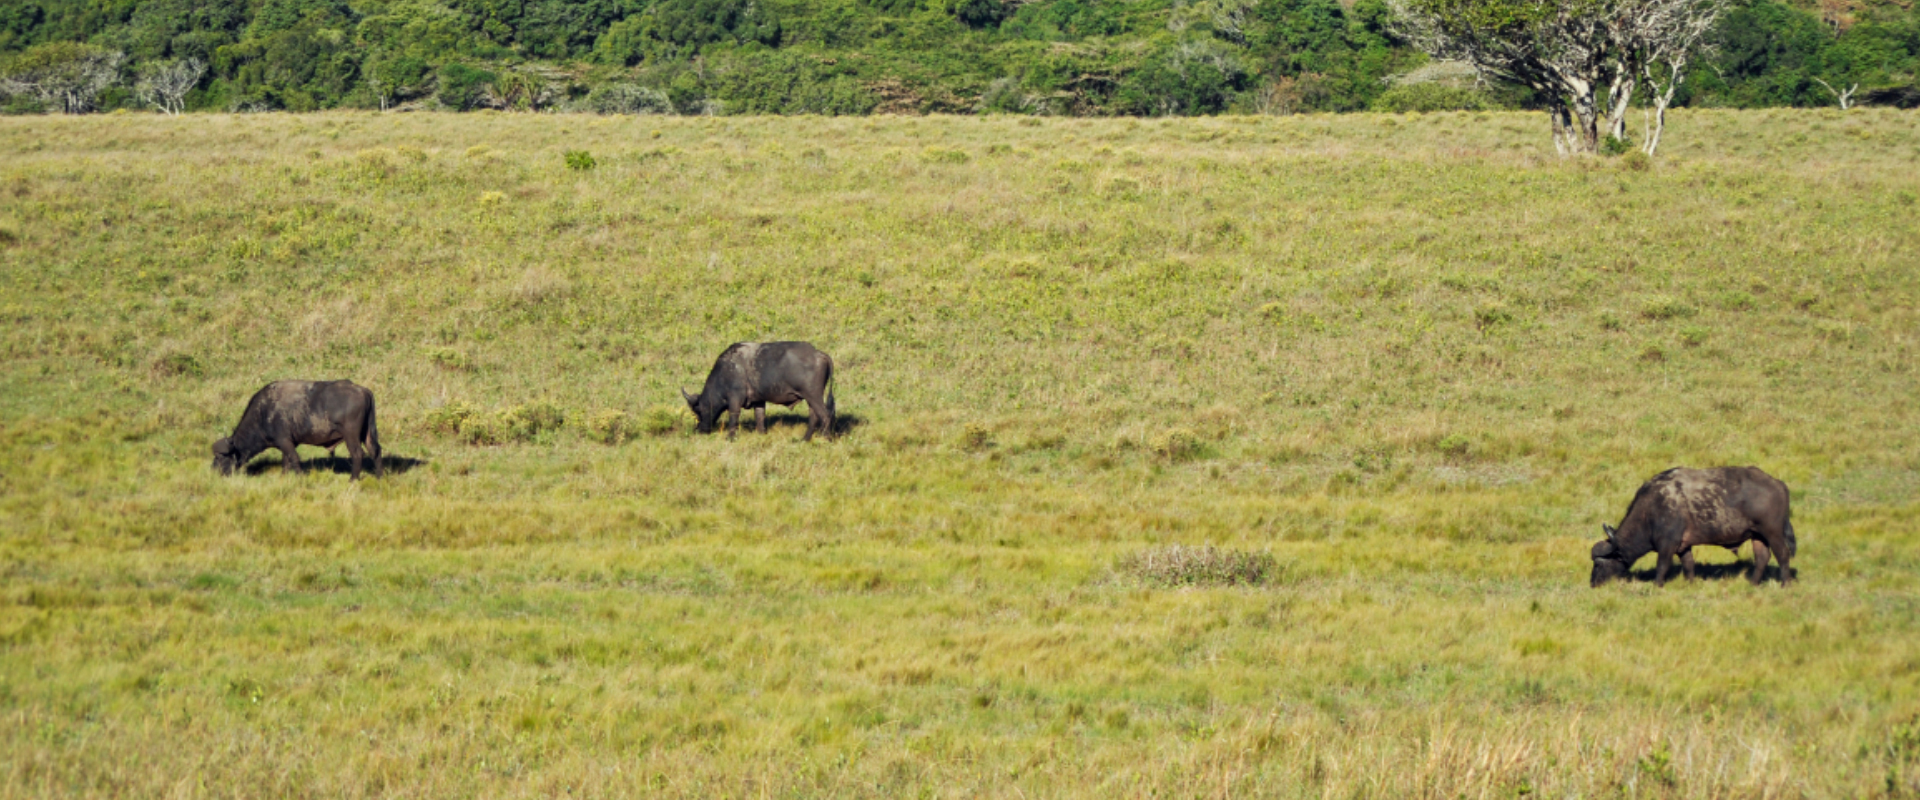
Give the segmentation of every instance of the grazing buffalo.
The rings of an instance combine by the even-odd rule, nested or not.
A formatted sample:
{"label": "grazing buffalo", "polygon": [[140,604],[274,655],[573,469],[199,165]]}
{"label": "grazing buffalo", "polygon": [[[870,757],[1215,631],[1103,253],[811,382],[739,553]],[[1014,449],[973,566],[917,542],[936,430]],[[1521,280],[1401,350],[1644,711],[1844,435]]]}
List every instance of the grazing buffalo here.
{"label": "grazing buffalo", "polygon": [[1688,579],[1695,578],[1694,546],[1711,545],[1734,549],[1748,541],[1753,541],[1754,565],[1750,580],[1761,583],[1770,552],[1779,558],[1781,582],[1793,580],[1789,563],[1796,553],[1796,540],[1789,513],[1789,488],[1757,467],[1722,467],[1711,469],[1676,468],[1664,471],[1640,487],[1618,529],[1602,524],[1607,538],[1593,546],[1591,584],[1595,586],[1628,574],[1631,564],[1650,551],[1658,553],[1655,581],[1663,586],[1674,555],[1679,554]]}
{"label": "grazing buffalo", "polygon": [[810,440],[817,428],[832,438],[835,412],[831,387],[833,367],[831,357],[805,342],[733,343],[718,357],[699,396],[680,391],[696,417],[700,433],[711,433],[722,412],[731,412],[729,439],[738,431],[740,410],[753,409],[758,431],[765,433],[765,406],[769,403],[788,407],[805,399],[810,414],[804,440]]}
{"label": "grazing buffalo", "polygon": [[213,443],[214,467],[226,475],[269,447],[280,450],[286,470],[298,472],[302,470],[295,446],[303,444],[330,448],[344,442],[352,459],[352,480],[360,477],[363,452],[371,450],[375,475],[384,475],[375,419],[374,397],[370,391],[349,381],[320,382],[285,380],[272,383],[253,394],[234,433]]}

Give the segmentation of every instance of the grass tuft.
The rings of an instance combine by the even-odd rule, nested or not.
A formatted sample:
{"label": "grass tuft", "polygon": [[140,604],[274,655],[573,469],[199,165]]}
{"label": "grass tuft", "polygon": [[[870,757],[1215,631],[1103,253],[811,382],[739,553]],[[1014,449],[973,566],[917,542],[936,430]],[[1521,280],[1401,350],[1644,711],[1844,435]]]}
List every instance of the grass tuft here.
{"label": "grass tuft", "polygon": [[1143,550],[1120,558],[1114,565],[1115,573],[1125,578],[1153,586],[1170,587],[1258,586],[1267,584],[1277,573],[1276,559],[1270,553],[1218,548],[1211,545],[1201,546],[1171,545]]}

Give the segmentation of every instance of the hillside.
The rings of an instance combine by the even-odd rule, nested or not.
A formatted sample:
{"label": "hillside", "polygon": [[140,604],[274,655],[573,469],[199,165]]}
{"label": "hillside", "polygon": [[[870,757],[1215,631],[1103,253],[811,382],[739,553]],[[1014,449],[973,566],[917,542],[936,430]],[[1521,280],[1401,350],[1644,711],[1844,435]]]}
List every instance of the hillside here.
{"label": "hillside", "polygon": [[[0,375],[0,793],[9,796],[1116,796],[1875,796],[1920,790],[1915,382],[1920,129],[1911,111],[1679,111],[1660,162],[1552,157],[1536,114],[1337,115],[1144,121],[991,117],[747,119],[374,114],[14,117],[0,119]],[[1750,587],[1715,549],[1705,581],[1587,587],[1588,548],[1648,476],[1674,465],[1759,464],[1792,487],[1799,583]],[[374,389],[393,472],[352,484],[315,448],[307,476],[283,475],[268,454],[245,476],[214,475],[208,453],[254,389],[277,377],[349,377]],[[801,445],[797,409],[765,436],[694,436],[678,399],[729,341],[808,339],[836,357],[841,438]],[[1254,586],[1170,588],[1139,577],[1131,560],[1176,543],[1272,557],[1274,568]]]}
{"label": "hillside", "polygon": [[[560,108],[626,113],[737,114],[997,113],[1091,116],[1527,107],[1528,93],[1511,87],[1479,89],[1391,82],[1424,61],[1393,34],[1383,0],[860,0],[363,0],[84,0],[34,0],[0,7],[0,76],[47,58],[47,48],[81,43],[125,56],[122,81],[97,99],[101,108],[145,108],[133,88],[156,69],[189,58],[207,66],[184,101],[192,110],[239,111],[374,108],[542,110]],[[1920,70],[1920,11],[1889,0],[1837,0],[1801,7],[1773,0],[1742,0],[1720,25],[1710,57],[1698,58],[1680,104],[1707,107],[1826,106],[1837,102],[1833,89],[1858,84],[1865,93],[1913,85]],[[49,101],[19,96],[0,104],[15,114],[45,110]]]}

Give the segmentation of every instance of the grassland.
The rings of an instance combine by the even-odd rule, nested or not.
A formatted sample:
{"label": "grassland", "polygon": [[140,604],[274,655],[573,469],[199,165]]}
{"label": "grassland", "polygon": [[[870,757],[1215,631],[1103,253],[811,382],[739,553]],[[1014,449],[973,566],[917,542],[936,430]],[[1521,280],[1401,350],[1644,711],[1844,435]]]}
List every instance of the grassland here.
{"label": "grassland", "polygon": [[[1324,797],[1895,797],[1920,793],[1920,440],[1913,397],[1920,318],[1920,115],[1863,111],[1681,112],[1656,164],[1551,158],[1539,117],[1505,114],[1144,121],[998,118],[730,119],[364,115],[0,118],[0,796]],[[1794,488],[1799,583],[1749,587],[1716,549],[1706,581],[1586,588],[1586,548],[1648,475],[1674,465],[1760,464]],[[324,468],[289,476],[263,455],[250,476],[215,476],[207,450],[256,387],[276,377],[351,377],[376,391],[385,443],[404,469],[356,484]],[[767,436],[693,436],[677,401],[729,341],[807,338],[835,356],[843,436],[801,445],[798,410]],[[1114,570],[1147,549],[1178,543],[1272,555],[1272,579],[1260,586],[1160,589]],[[492,420],[518,407],[562,408],[568,424],[483,445],[432,424],[463,405]],[[637,438],[607,445],[581,421],[627,413]]]}

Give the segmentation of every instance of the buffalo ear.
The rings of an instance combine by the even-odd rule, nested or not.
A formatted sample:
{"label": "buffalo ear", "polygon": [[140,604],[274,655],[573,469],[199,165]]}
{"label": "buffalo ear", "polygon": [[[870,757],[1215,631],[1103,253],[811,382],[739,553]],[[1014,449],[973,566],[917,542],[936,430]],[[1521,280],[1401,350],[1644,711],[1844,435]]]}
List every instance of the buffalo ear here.
{"label": "buffalo ear", "polygon": [[1603,523],[1603,531],[1609,541],[1614,540],[1617,533],[1617,528]]}
{"label": "buffalo ear", "polygon": [[680,392],[690,408],[697,408],[697,401],[695,397],[686,392],[684,388],[680,388]]}
{"label": "buffalo ear", "polygon": [[1612,541],[1602,541],[1594,545],[1591,552],[1591,558],[1596,559],[1611,558],[1616,555],[1616,548]]}
{"label": "buffalo ear", "polygon": [[212,453],[218,456],[226,456],[232,453],[231,438],[221,438],[212,444]]}

